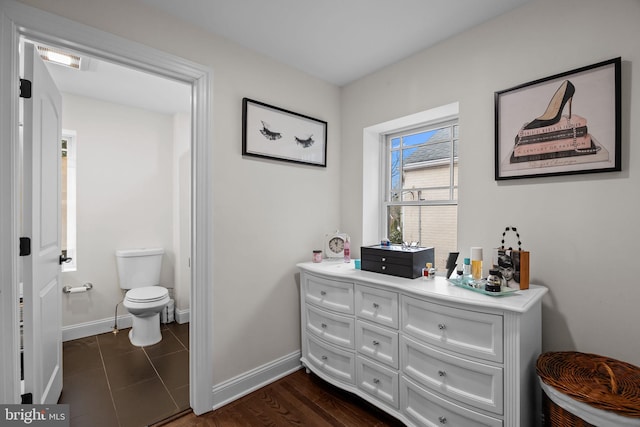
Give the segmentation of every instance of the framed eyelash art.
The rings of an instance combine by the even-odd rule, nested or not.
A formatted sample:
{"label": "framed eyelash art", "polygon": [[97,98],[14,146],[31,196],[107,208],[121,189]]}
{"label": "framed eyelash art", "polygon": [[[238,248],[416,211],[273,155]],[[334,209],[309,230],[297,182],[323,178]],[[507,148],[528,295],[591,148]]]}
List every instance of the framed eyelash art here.
{"label": "framed eyelash art", "polygon": [[242,152],[243,156],[251,156],[323,167],[326,167],[327,137],[327,122],[243,97],[243,109]]}
{"label": "framed eyelash art", "polygon": [[621,57],[608,60],[524,84],[495,93],[495,180],[617,171],[621,171]]}

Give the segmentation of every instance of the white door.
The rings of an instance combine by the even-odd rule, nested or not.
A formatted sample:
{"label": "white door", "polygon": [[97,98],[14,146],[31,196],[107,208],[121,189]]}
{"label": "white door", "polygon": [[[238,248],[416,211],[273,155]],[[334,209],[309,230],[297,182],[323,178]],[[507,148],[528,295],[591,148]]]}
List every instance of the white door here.
{"label": "white door", "polygon": [[24,282],[24,365],[25,393],[31,393],[35,404],[56,404],[62,389],[62,335],[60,269],[61,239],[61,96],[34,45],[26,43],[24,53],[24,79],[32,81],[32,98],[24,99],[23,138],[23,227],[22,236],[31,237],[31,255],[23,256]]}

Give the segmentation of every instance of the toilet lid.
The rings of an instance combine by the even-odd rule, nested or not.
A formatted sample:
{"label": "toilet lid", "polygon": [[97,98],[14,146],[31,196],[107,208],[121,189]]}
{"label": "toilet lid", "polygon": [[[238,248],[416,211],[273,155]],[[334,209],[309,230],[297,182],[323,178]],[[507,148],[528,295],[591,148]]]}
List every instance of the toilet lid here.
{"label": "toilet lid", "polygon": [[164,298],[168,295],[168,290],[161,286],[149,286],[147,287],[135,288],[128,291],[126,295],[126,299],[131,302],[151,302],[160,300]]}

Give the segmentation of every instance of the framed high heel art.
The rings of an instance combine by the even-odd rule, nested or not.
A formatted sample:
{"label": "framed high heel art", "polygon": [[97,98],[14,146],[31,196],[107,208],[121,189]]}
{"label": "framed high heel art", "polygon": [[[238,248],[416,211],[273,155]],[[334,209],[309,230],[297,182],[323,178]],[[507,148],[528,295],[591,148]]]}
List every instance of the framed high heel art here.
{"label": "framed high heel art", "polygon": [[616,58],[537,80],[495,93],[495,179],[500,180],[588,173],[621,171],[621,58]]}

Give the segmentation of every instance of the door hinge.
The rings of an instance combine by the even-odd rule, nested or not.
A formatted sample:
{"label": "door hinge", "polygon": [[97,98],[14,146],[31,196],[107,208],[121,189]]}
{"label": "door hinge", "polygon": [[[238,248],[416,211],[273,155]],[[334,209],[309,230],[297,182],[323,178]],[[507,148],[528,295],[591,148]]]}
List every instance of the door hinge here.
{"label": "door hinge", "polygon": [[27,256],[31,255],[31,242],[30,238],[26,237],[20,237],[19,257],[20,256]]}
{"label": "door hinge", "polygon": [[21,404],[33,404],[33,397],[32,393],[26,393],[21,395]]}
{"label": "door hinge", "polygon": [[28,80],[24,79],[20,79],[20,97],[23,98],[30,99],[32,96],[32,82]]}

